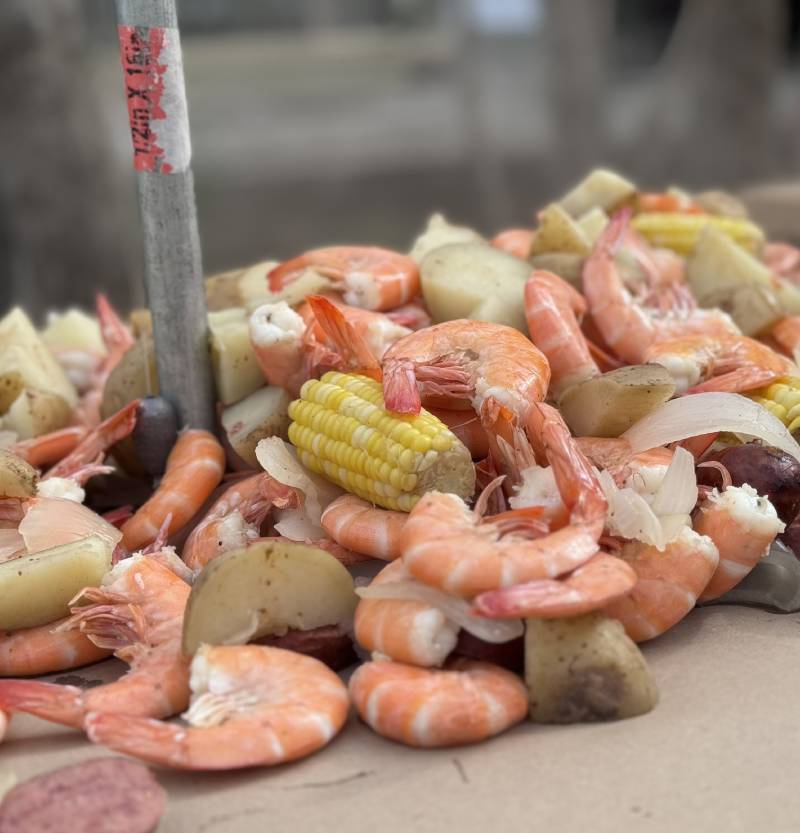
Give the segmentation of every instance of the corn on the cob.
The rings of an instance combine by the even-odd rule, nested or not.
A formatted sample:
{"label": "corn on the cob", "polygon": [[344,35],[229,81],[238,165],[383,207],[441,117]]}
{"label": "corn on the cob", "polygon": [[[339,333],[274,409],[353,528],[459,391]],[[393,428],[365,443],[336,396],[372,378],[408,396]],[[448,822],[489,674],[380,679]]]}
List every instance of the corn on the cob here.
{"label": "corn on the cob", "polygon": [[290,424],[288,437],[297,449],[299,460],[308,468],[364,499],[388,509],[409,512],[421,495],[430,490],[452,492],[464,498],[471,498],[475,485],[475,472],[469,451],[440,420],[423,410],[415,417],[395,415],[384,408],[381,384],[364,376],[332,372],[325,373],[321,380],[309,380],[302,387],[299,398],[289,405]]}
{"label": "corn on the cob", "polygon": [[635,215],[631,222],[632,227],[646,238],[653,245],[671,249],[684,256],[692,252],[703,229],[710,225],[719,229],[747,250],[754,251],[763,243],[764,237],[763,231],[750,220],[707,214],[670,212],[643,212]]}
{"label": "corn on the cob", "polygon": [[759,403],[785,424],[791,434],[800,429],[800,377],[787,377],[778,380],[766,387],[750,394],[750,398]]}

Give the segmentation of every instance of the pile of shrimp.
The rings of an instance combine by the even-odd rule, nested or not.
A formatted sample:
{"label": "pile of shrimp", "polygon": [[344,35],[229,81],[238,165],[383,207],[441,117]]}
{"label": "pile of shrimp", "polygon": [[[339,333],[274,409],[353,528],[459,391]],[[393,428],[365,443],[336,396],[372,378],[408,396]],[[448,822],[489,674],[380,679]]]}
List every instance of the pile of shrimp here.
{"label": "pile of shrimp", "polygon": [[[800,320],[788,315],[760,340],[746,337],[722,309],[700,309],[686,281],[686,260],[649,244],[632,229],[630,205],[613,212],[581,266],[579,285],[531,265],[522,300],[528,333],[500,324],[459,319],[432,324],[421,289],[419,257],[370,246],[338,246],[307,251],[265,272],[263,290],[277,298],[255,308],[249,318],[251,346],[266,382],[296,396],[304,382],[332,368],[364,374],[382,382],[386,409],[404,415],[426,408],[447,424],[472,453],[478,489],[470,502],[448,493],[428,492],[408,514],[382,509],[338,489],[314,489],[317,518],[309,524],[310,491],[276,470],[253,470],[211,432],[184,428],[145,477],[126,474],[118,445],[138,429],[147,432],[154,405],[137,399],[103,422],[98,415],[106,379],[135,341],[129,328],[101,296],[96,307],[106,355],[83,357],[91,369],[70,426],[32,439],[6,442],[6,449],[40,470],[39,493],[33,497],[0,496],[0,560],[8,561],[98,532],[113,537],[113,566],[99,587],[86,587],[71,602],[69,616],[54,623],[0,635],[0,726],[21,711],[83,731],[90,740],[156,764],[186,769],[220,769],[271,765],[304,757],[328,744],[346,724],[352,706],[372,731],[398,742],[425,748],[483,741],[526,719],[529,697],[507,645],[519,645],[524,620],[569,618],[595,612],[617,619],[635,643],[660,637],[698,604],[720,597],[752,571],[791,518],[781,518],[769,498],[708,459],[737,439],[716,431],[640,452],[622,438],[574,437],[557,407],[560,396],[572,386],[631,363],[660,363],[674,376],[678,397],[710,392],[745,393],[799,372],[792,357],[800,339]],[[322,547],[372,581],[362,584],[351,630],[363,661],[345,682],[313,656],[273,645],[202,646],[193,658],[181,653],[182,618],[193,580],[216,557],[265,538],[285,537]],[[130,667],[118,680],[84,691],[31,678],[100,661],[112,654]],[[767,244],[760,256],[777,277],[800,282],[800,252],[785,244]],[[535,228],[501,232],[488,244],[527,264]],[[324,288],[292,305],[280,294],[310,271]],[[464,649],[466,624],[504,635],[482,643],[479,661]],[[639,197],[662,210],[698,211],[693,203],[653,194]],[[696,484],[701,468],[717,487]],[[475,232],[455,229],[455,239],[476,239]],[[631,505],[648,524],[631,523]],[[144,492],[119,487],[135,480]]]}

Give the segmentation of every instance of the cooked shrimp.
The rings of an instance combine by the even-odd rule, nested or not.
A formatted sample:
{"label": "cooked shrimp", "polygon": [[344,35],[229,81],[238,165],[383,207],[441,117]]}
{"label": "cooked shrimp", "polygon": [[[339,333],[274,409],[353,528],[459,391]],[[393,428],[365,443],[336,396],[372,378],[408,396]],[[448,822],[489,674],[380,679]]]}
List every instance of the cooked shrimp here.
{"label": "cooked shrimp", "polygon": [[351,494],[345,494],[331,502],[322,513],[320,522],[323,529],[335,542],[355,552],[388,561],[394,560],[400,556],[400,534],[408,516],[406,513],[388,510],[377,507]]}
{"label": "cooked shrimp", "polygon": [[102,458],[111,446],[131,433],[135,427],[140,400],[134,400],[84,435],[78,444],[44,475],[44,479],[56,477],[68,477],[77,470]]}
{"label": "cooked shrimp", "polygon": [[194,429],[186,431],[180,435],[167,460],[165,473],[155,493],[122,527],[124,547],[132,551],[140,548],[154,539],[168,514],[173,514],[168,533],[173,534],[184,527],[200,508],[220,482],[225,469],[225,457],[223,448],[213,435],[206,431]]}
{"label": "cooked shrimp", "polygon": [[473,409],[461,410],[452,410],[428,406],[427,410],[435,416],[447,426],[469,450],[473,460],[486,458],[490,448],[488,435],[479,417]]}
{"label": "cooked shrimp", "polygon": [[586,300],[572,287],[553,273],[536,269],[526,283],[524,297],[525,313],[531,340],[547,357],[551,372],[551,393],[557,398],[571,385],[599,375],[600,371],[592,356],[580,328],[578,319],[586,313]]}
{"label": "cooked shrimp", "polygon": [[625,286],[615,261],[615,254],[625,234],[630,215],[628,211],[622,209],[610,221],[598,239],[592,252],[585,262],[583,273],[583,290],[594,322],[608,347],[624,360],[633,363],[641,363],[651,346],[667,339],[697,333],[713,336],[718,335],[738,334],[738,328],[726,314],[718,310],[663,311],[653,308],[646,308],[637,302]]}
{"label": "cooked shrimp", "polygon": [[797,371],[792,362],[759,342],[744,336],[710,336],[695,335],[663,341],[650,347],[645,354],[646,361],[660,364],[667,369],[675,382],[678,392],[726,391],[737,392],[751,390],[769,383],[782,376],[791,375]]}
{"label": "cooked shrimp", "polygon": [[637,576],[636,584],[629,594],[611,603],[603,609],[606,614],[620,620],[631,638],[638,642],[659,636],[686,616],[694,607],[699,596],[707,585],[715,571],[719,561],[719,553],[713,541],[686,526],[661,552],[654,546],[637,542],[626,543],[618,555],[634,569]]}
{"label": "cooked shrimp", "polygon": [[16,442],[10,445],[7,450],[23,459],[35,467],[42,468],[57,463],[73,451],[86,436],[90,430],[86,426],[76,425],[57,430],[31,439]]}
{"label": "cooked shrimp", "polygon": [[85,635],[101,649],[112,649],[117,657],[129,663],[131,669],[117,681],[86,690],[75,687],[28,680],[0,680],[0,706],[11,711],[23,711],[51,721],[78,728],[83,726],[86,715],[92,711],[116,711],[126,715],[168,717],[184,708],[188,700],[188,665],[180,650],[183,614],[191,587],[159,559],[151,556],[134,556],[119,563],[104,579],[103,587],[86,589],[72,602],[73,615],[60,626],[60,631],[74,629]]}
{"label": "cooked shrimp", "polygon": [[394,309],[385,312],[386,317],[394,323],[414,331],[428,327],[432,324],[432,319],[428,311],[422,298],[417,298],[408,303]]}
{"label": "cooked shrimp", "polygon": [[770,329],[768,334],[779,349],[792,358],[797,363],[800,358],[800,316],[796,315],[787,315],[777,321]]}
{"label": "cooked shrimp", "polygon": [[455,746],[479,742],[502,732],[523,720],[528,713],[528,696],[522,681],[510,671],[488,663],[459,659],[451,662],[445,670],[418,668],[393,662],[368,662],[359,667],[350,679],[350,692],[361,719],[380,735],[416,747]]}
{"label": "cooked shrimp", "polygon": [[[459,627],[448,619],[437,607],[420,601],[400,599],[365,599],[360,600],[356,608],[354,623],[356,640],[376,658],[385,658],[420,666],[440,666],[456,646]],[[401,561],[395,561],[385,567],[373,578],[371,586],[408,579],[409,574]]]}
{"label": "cooked shrimp", "polygon": [[383,386],[386,409],[398,413],[418,413],[421,406],[420,396],[428,404],[459,409],[471,407],[483,418],[486,414],[484,407],[493,402],[500,403],[516,414],[523,414],[530,402],[543,401],[551,378],[547,358],[520,332],[507,326],[486,322],[458,319],[435,325],[402,338],[389,348],[383,358]]}
{"label": "cooked shrimp", "polygon": [[194,570],[202,568],[211,560],[224,552],[244,546],[260,536],[260,528],[273,506],[280,508],[295,507],[299,505],[299,497],[296,490],[280,483],[264,472],[236,482],[227,488],[189,535],[182,549],[182,557],[187,566]]}
{"label": "cooked shrimp", "polygon": [[565,618],[591,612],[629,593],[636,583],[636,573],[626,562],[609,553],[599,552],[588,561],[568,575],[558,580],[547,579],[529,582],[480,594],[474,601],[473,611],[478,615],[490,618]]}
{"label": "cooked shrimp", "polygon": [[525,260],[529,257],[534,238],[536,234],[535,230],[523,228],[510,228],[499,233],[489,242],[492,246],[516,257]]}
{"label": "cooked shrimp", "polygon": [[637,209],[641,212],[660,212],[705,213],[704,209],[687,195],[672,191],[666,192],[639,192],[636,196]]}
{"label": "cooked shrimp", "polygon": [[270,291],[276,292],[299,277],[305,270],[310,269],[329,279],[332,288],[342,292],[345,303],[366,309],[381,311],[393,309],[411,301],[420,291],[419,271],[416,263],[409,257],[383,248],[360,246],[339,246],[312,250],[282,263],[270,271],[268,278]]}
{"label": "cooked shrimp", "polygon": [[716,598],[734,587],[757,565],[779,533],[785,529],[785,525],[781,522],[774,507],[768,498],[759,496],[753,488],[746,484],[740,487],[729,486],[720,493],[715,489],[701,503],[692,525],[699,534],[708,536],[715,544],[719,552],[719,563],[710,581],[698,598],[704,602]]}
{"label": "cooked shrimp", "polygon": [[216,770],[273,765],[302,758],[325,746],[344,725],[350,708],[347,689],[336,674],[318,660],[295,652],[259,645],[215,647],[202,645],[192,660],[190,682],[192,694],[191,705],[184,715],[189,727],[122,714],[100,713],[89,714],[86,721],[87,734],[92,741],[152,763],[187,770]]}
{"label": "cooked shrimp", "polygon": [[769,242],[764,245],[762,252],[762,259],[769,268],[778,275],[796,283],[800,282],[800,248],[787,243],[779,242]]}
{"label": "cooked shrimp", "polygon": [[58,629],[67,619],[37,627],[0,632],[0,677],[16,677],[37,676],[76,668],[102,660],[111,654],[110,649],[98,647],[85,634],[75,630],[63,631]]}

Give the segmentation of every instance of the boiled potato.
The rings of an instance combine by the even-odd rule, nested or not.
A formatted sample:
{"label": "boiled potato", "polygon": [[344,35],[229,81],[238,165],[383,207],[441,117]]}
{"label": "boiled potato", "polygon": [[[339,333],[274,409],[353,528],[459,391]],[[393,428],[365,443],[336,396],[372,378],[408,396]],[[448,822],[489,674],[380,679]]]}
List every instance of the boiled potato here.
{"label": "boiled potato", "polygon": [[159,387],[153,338],[149,335],[140,339],[125,354],[110,374],[105,385],[101,407],[101,414],[104,419],[115,413],[131,401],[150,395],[159,395]]}
{"label": "boiled potato", "polygon": [[693,253],[687,261],[687,280],[694,295],[702,307],[719,307],[728,312],[745,335],[754,335],[766,329],[784,314],[776,294],[773,277],[769,269],[760,261],[735,242],[721,230],[708,225],[702,232]]}
{"label": "boiled potato", "polygon": [[775,282],[774,291],[777,298],[778,302],[785,314],[790,315],[796,315],[800,314],[800,289],[793,283],[787,279],[779,277],[775,277]]}
{"label": "boiled potato", "polygon": [[206,303],[209,312],[222,310],[232,307],[242,306],[242,301],[239,291],[239,280],[246,269],[239,268],[205,278]]}
{"label": "boiled potato", "polygon": [[69,613],[68,603],[83,587],[98,586],[102,578],[111,568],[112,545],[105,539],[97,535],[14,559],[0,564],[0,629],[11,630],[40,626],[60,619]]}
{"label": "boiled potato", "polygon": [[609,221],[609,216],[602,208],[596,206],[587,212],[579,217],[577,222],[589,241],[590,245],[594,245]]}
{"label": "boiled potato", "polygon": [[[305,273],[299,279],[303,282],[298,286],[289,285],[279,293],[271,293],[268,287],[268,273],[280,263],[277,261],[264,261],[255,264],[244,270],[239,280],[238,289],[241,300],[239,305],[250,311],[260,305],[282,299],[291,305],[299,305],[307,294],[314,294],[327,288],[328,283],[326,279],[316,273],[311,272]],[[303,294],[298,297],[299,291]]]}
{"label": "boiled potato", "polygon": [[60,395],[47,391],[25,388],[15,400],[3,417],[3,429],[14,431],[20,440],[33,438],[67,426],[72,419],[72,409]]}
{"label": "boiled potato", "polygon": [[720,216],[725,216],[735,218],[747,219],[749,215],[745,204],[739,199],[728,192],[717,190],[709,190],[694,195],[693,199],[706,212]]}
{"label": "boiled potato", "polygon": [[436,248],[423,259],[420,269],[423,294],[428,309],[436,322],[462,318],[493,322],[508,325],[527,333],[524,311],[524,285],[531,272],[530,264],[483,243],[455,243]]}
{"label": "boiled potato", "polygon": [[152,317],[150,311],[144,308],[137,308],[130,313],[129,320],[133,336],[138,340],[145,336],[152,336]]}
{"label": "boiled potato", "polygon": [[612,171],[604,169],[596,169],[591,172],[559,201],[562,208],[571,216],[575,218],[579,217],[595,207],[599,207],[607,212],[613,210],[634,195],[636,189],[634,184]]}
{"label": "boiled potato", "polygon": [[409,252],[409,256],[419,264],[432,251],[442,246],[458,243],[487,243],[486,239],[471,228],[450,224],[442,214],[436,212],[429,219],[425,230],[416,238]]}
{"label": "boiled potato", "polygon": [[37,491],[38,475],[35,469],[23,459],[4,449],[0,449],[0,498],[9,497],[17,497],[22,498],[35,496]]}
{"label": "boiled potato", "polygon": [[0,374],[0,414],[5,413],[19,396],[25,388],[25,381],[21,373],[17,371],[8,371],[10,372]]}
{"label": "boiled potato", "polygon": [[557,252],[550,252],[535,255],[529,259],[533,268],[553,272],[576,288],[582,291],[582,273],[585,260],[584,256],[575,253]]}
{"label": "boiled potato", "polygon": [[327,625],[351,622],[357,600],[353,581],[347,569],[330,554],[315,547],[284,541],[264,541],[220,555],[206,566],[195,581],[186,607],[183,630],[183,652],[191,656],[201,644],[243,644],[252,639],[270,635],[283,635],[290,629],[309,630]]}
{"label": "boiled potato", "polygon": [[47,318],[47,326],[41,333],[41,340],[52,350],[72,350],[83,351],[102,356],[106,355],[107,350],[103,341],[99,324],[97,319],[78,309],[73,308],[61,313],[49,312]]}
{"label": "boiled potato", "polygon": [[77,391],[33,326],[27,315],[19,308],[14,308],[0,322],[0,378],[6,377],[10,374],[21,376],[25,386],[59,395],[73,408],[77,403]]}
{"label": "boiled potato", "polygon": [[531,248],[531,256],[547,252],[566,252],[584,256],[588,254],[591,247],[589,239],[580,225],[558,204],[554,203],[547,206],[539,215],[539,224]]}
{"label": "boiled potato", "polygon": [[559,400],[559,408],[566,422],[576,436],[617,437],[643,417],[669,400],[675,392],[675,384],[667,370],[658,364],[623,367],[574,385],[566,390]]}
{"label": "boiled potato", "polygon": [[265,384],[265,379],[258,365],[250,339],[247,313],[242,307],[209,313],[208,319],[210,334],[212,365],[218,396],[223,405],[230,405],[243,399]]}
{"label": "boiled potato", "polygon": [[221,421],[231,447],[243,460],[249,463],[255,468],[260,468],[255,453],[255,447],[261,439],[277,435],[284,439],[288,439],[287,434],[289,425],[288,408],[291,400],[289,394],[282,388],[274,386],[267,386],[256,391],[241,401],[224,409]]}
{"label": "boiled potato", "polygon": [[597,612],[572,618],[544,620],[536,619],[526,621],[525,650],[525,678],[530,698],[530,719],[538,723],[571,723],[620,719],[636,716],[652,710],[658,701],[657,687],[640,651],[626,634],[620,622]]}

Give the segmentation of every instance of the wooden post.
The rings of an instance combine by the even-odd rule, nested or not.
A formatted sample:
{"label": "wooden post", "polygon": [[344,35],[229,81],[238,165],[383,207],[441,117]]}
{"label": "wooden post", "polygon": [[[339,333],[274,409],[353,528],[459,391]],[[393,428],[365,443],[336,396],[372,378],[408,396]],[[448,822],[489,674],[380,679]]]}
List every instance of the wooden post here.
{"label": "wooden post", "polygon": [[183,425],[211,430],[215,429],[213,384],[209,356],[206,305],[194,193],[188,116],[175,0],[116,0],[120,49],[132,139],[145,253],[145,283],[153,324],[160,393],[175,406]]}

